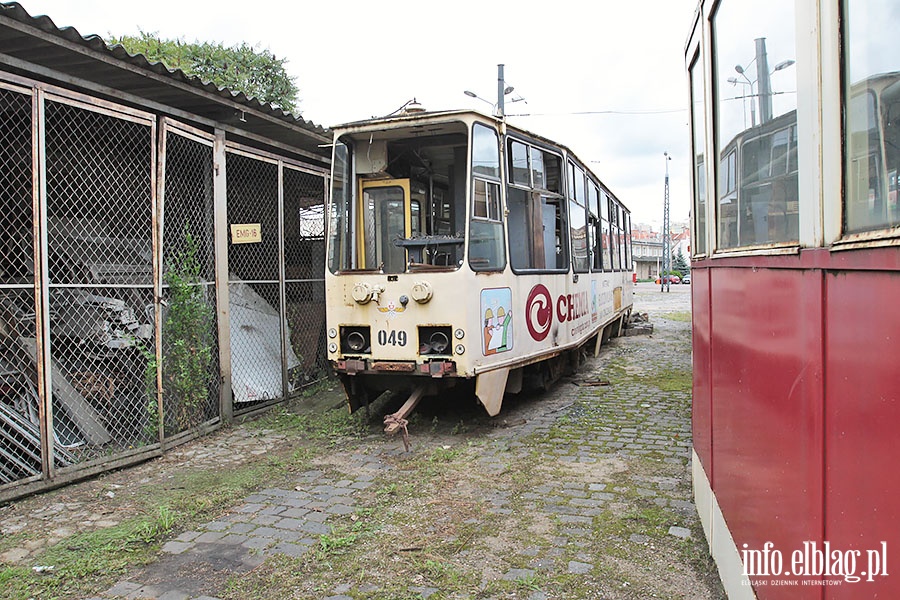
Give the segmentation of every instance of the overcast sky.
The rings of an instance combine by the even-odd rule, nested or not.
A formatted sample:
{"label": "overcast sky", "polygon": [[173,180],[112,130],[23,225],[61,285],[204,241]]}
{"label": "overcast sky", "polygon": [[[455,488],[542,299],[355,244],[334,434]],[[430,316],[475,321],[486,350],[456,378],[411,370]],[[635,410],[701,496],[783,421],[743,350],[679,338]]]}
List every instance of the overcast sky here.
{"label": "overcast sky", "polygon": [[[516,89],[505,103],[510,122],[572,148],[633,212],[634,221],[661,225],[666,162],[662,153],[669,152],[671,220],[687,220],[689,212],[689,144],[687,87],[682,54],[697,0],[650,0],[628,3],[610,0],[505,0],[451,0],[447,2],[379,0],[336,0],[271,2],[192,0],[136,2],[117,0],[20,0],[31,16],[47,14],[58,27],[73,26],[84,36],[132,34],[142,30],[189,41],[249,42],[288,59],[287,68],[300,88],[299,110],[304,119],[326,127],[364,118],[389,114],[414,97],[429,110],[468,108],[490,111],[497,94],[497,64],[505,64],[505,81]],[[463,90],[471,90],[489,103],[464,96]]]}

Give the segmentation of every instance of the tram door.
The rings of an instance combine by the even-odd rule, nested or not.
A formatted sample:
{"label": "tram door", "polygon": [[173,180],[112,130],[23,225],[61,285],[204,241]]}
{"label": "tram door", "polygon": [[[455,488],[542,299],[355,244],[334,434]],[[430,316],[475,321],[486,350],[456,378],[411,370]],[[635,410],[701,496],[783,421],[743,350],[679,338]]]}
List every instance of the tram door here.
{"label": "tram door", "polygon": [[409,180],[390,180],[368,181],[361,182],[361,214],[362,225],[360,229],[363,239],[360,245],[364,253],[362,265],[365,269],[381,269],[386,273],[401,273],[405,271],[407,262],[405,249],[394,244],[395,240],[408,238],[411,234],[409,192]]}

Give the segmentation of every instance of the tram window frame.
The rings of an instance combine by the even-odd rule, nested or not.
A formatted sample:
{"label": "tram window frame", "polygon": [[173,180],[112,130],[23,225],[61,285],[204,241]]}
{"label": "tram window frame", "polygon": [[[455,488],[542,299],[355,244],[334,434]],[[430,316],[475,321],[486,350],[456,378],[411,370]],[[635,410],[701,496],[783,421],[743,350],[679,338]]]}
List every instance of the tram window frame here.
{"label": "tram window frame", "polygon": [[[773,134],[783,128],[797,125],[798,96],[787,91],[797,89],[797,67],[790,69],[797,54],[796,6],[771,0],[760,0],[764,3],[749,13],[736,1],[716,3],[710,18],[712,41],[713,121],[714,145],[715,187],[716,253],[744,252],[782,247],[798,247],[800,238],[799,174],[793,165],[782,175],[769,175],[773,168],[771,146]],[[756,81],[752,81],[753,73],[735,69],[745,81],[733,77],[735,63],[748,65],[745,58],[748,48],[751,53],[756,44]],[[756,155],[747,156],[743,147],[758,140]],[[750,87],[751,94],[731,91],[738,83]],[[748,125],[745,98],[750,100],[750,120]],[[788,59],[777,64],[765,62],[769,59]],[[796,139],[796,134],[789,133],[789,144]],[[771,21],[782,23],[783,27],[772,27]],[[751,182],[746,179],[747,173],[752,173]],[[753,94],[753,84],[759,86]]]}
{"label": "tram window frame", "polygon": [[693,235],[692,246],[694,256],[698,257],[707,256],[707,237],[708,233],[707,214],[707,197],[705,164],[706,142],[706,132],[705,111],[706,101],[704,96],[703,63],[700,59],[700,52],[696,51],[693,57],[689,69],[691,112],[691,127],[693,186],[692,213],[693,219]]}
{"label": "tram window frame", "polygon": [[900,79],[894,75],[899,69],[895,56],[880,51],[880,46],[893,32],[899,19],[880,7],[853,0],[842,0],[841,52],[843,123],[843,150],[842,241],[851,242],[882,238],[896,238],[900,233],[900,199],[898,195],[897,174],[900,169],[900,125],[896,117],[900,104],[895,90]]}
{"label": "tram window frame", "polygon": [[620,214],[619,221],[619,232],[620,254],[621,255],[620,262],[620,267],[622,271],[628,271],[628,253],[627,242],[625,232],[625,228],[626,212],[623,207],[619,205]]}
{"label": "tram window frame", "polygon": [[602,272],[603,268],[602,260],[601,237],[602,236],[600,211],[599,204],[601,196],[600,190],[596,183],[589,179],[588,184],[588,225],[590,236],[590,256],[591,270],[594,272]]}
{"label": "tram window frame", "polygon": [[[510,182],[531,187],[531,166],[530,147],[520,141],[511,139],[509,142],[508,158],[509,164],[508,170]],[[524,159],[524,167],[519,164]]]}
{"label": "tram window frame", "polygon": [[[467,245],[467,261],[472,271],[503,271],[506,267],[507,261],[505,232],[501,194],[502,178],[500,144],[500,137],[497,130],[484,124],[475,122],[471,128],[471,209],[469,215],[469,226]],[[483,201],[478,201],[479,186],[483,186]],[[483,205],[484,211],[477,210]]]}
{"label": "tram window frame", "polygon": [[617,220],[618,216],[616,203],[610,195],[608,202],[610,218],[609,222],[610,228],[610,234],[609,238],[610,242],[611,263],[610,267],[612,271],[620,271],[620,265],[619,236],[619,228]]}
{"label": "tram window frame", "polygon": [[633,255],[631,235],[631,218],[630,213],[623,206],[623,234],[625,258],[625,271],[633,271]]}
{"label": "tram window frame", "polygon": [[[588,217],[586,204],[586,172],[570,159],[567,163],[569,188],[568,198],[569,220],[569,239],[573,272],[578,273],[588,273],[590,269],[590,247],[588,243]],[[583,234],[578,238],[576,230],[578,223],[583,227]],[[576,246],[576,239],[582,239],[581,245]],[[580,255],[575,249],[584,250]],[[576,220],[580,215],[580,220]]]}
{"label": "tram window frame", "polygon": [[609,218],[609,211],[610,201],[608,192],[601,188],[600,204],[601,216],[601,243],[602,263],[604,271],[612,271],[611,228]]}
{"label": "tram window frame", "polygon": [[333,159],[333,174],[331,180],[331,195],[328,205],[328,230],[326,236],[328,243],[328,269],[334,274],[355,268],[353,255],[354,213],[352,166],[353,155],[352,146],[338,141],[334,144]]}
{"label": "tram window frame", "polygon": [[559,191],[565,176],[561,154],[522,138],[507,136],[507,154],[511,156],[513,143],[526,145],[529,162],[529,181],[512,180],[509,175],[512,171],[509,156],[507,162],[506,225],[509,241],[509,261],[512,271],[517,274],[538,273],[563,273],[569,271],[568,220],[565,196]]}
{"label": "tram window frame", "polygon": [[[547,189],[546,185],[547,177],[547,171],[545,166],[544,155],[543,151],[530,145],[529,148],[529,167],[531,179],[531,185],[536,188]],[[540,170],[535,166],[540,163]]]}
{"label": "tram window frame", "polygon": [[623,225],[623,213],[621,205],[616,202],[617,218],[617,241],[619,256],[619,271],[624,271],[626,262],[625,255]]}

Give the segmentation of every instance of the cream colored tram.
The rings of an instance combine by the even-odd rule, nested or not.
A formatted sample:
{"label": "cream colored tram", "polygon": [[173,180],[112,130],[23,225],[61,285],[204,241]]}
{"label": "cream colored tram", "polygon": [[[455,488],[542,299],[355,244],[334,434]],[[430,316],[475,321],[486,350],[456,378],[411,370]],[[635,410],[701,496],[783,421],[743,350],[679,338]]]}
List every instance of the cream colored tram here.
{"label": "cream colored tram", "polygon": [[601,182],[565,147],[507,124],[504,120],[469,111],[406,114],[335,127],[332,186],[329,207],[326,281],[328,357],[346,389],[351,410],[366,404],[385,390],[409,395],[406,412],[423,397],[457,386],[461,398],[477,398],[491,416],[499,413],[504,394],[530,387],[545,387],[578,363],[580,349],[590,342],[594,352],[607,337],[618,334],[633,302],[630,213]]}

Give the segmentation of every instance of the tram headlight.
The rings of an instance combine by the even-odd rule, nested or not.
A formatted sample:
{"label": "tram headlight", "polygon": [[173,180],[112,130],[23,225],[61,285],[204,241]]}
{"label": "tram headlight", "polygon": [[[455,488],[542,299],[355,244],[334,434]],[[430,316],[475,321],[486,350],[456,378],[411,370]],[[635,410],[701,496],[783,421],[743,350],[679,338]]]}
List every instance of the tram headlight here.
{"label": "tram headlight", "polygon": [[337,336],[337,332],[335,328],[330,328],[328,331],[328,338],[333,339]]}
{"label": "tram headlight", "polygon": [[418,331],[418,343],[420,355],[449,355],[451,351],[452,328],[449,326],[419,326]]}
{"label": "tram headlight", "polygon": [[465,346],[462,344],[457,344],[455,347],[455,354],[460,355],[464,354],[465,350]]}
{"label": "tram headlight", "polygon": [[465,334],[464,330],[460,328],[454,331],[455,338],[460,340],[464,338]]}
{"label": "tram headlight", "polygon": [[342,326],[340,329],[340,349],[343,354],[363,354],[371,352],[371,339],[370,328],[367,326]]}
{"label": "tram headlight", "polygon": [[337,351],[337,344],[333,342],[329,343],[328,348],[329,352],[334,353],[338,352]]}
{"label": "tram headlight", "polygon": [[434,351],[439,354],[443,354],[447,349],[450,343],[450,341],[446,334],[441,331],[436,331],[429,337],[429,344]]}
{"label": "tram headlight", "polygon": [[359,331],[354,331],[349,333],[347,337],[347,344],[349,349],[354,352],[360,352],[366,347],[365,338]]}

